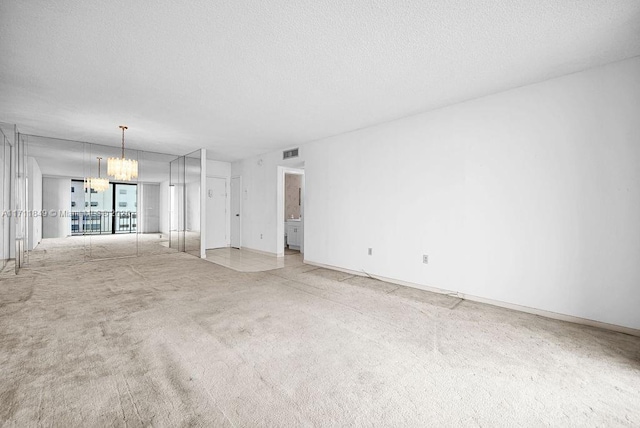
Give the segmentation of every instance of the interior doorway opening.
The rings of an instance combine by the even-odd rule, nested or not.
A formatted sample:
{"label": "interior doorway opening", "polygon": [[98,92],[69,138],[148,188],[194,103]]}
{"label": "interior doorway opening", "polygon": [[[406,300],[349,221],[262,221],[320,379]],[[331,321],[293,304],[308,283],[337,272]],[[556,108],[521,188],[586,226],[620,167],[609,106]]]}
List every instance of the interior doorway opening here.
{"label": "interior doorway opening", "polygon": [[278,256],[304,254],[304,231],[305,227],[304,210],[305,180],[305,174],[303,168],[279,167],[278,188],[277,196],[278,200],[278,225],[277,230]]}

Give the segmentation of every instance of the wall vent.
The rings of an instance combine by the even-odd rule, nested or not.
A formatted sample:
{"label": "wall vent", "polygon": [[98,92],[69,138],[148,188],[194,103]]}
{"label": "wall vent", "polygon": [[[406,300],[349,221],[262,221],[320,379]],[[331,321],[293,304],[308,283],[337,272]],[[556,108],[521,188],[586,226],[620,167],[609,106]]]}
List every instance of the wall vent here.
{"label": "wall vent", "polygon": [[298,157],[299,153],[299,148],[297,148],[293,149],[287,150],[283,152],[283,159],[286,159]]}

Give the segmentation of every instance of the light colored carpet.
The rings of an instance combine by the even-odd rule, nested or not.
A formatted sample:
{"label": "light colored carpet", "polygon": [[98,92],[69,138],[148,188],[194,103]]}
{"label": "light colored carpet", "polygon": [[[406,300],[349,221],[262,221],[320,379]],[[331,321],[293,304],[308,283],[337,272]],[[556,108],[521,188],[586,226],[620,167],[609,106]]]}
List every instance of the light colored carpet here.
{"label": "light colored carpet", "polygon": [[38,268],[63,264],[77,264],[86,261],[124,257],[134,257],[138,255],[146,255],[170,253],[175,253],[176,250],[169,248],[169,238],[157,233],[151,234],[113,234],[74,236],[63,238],[55,238],[43,239],[34,251],[30,252],[28,259],[28,268]]}
{"label": "light colored carpet", "polygon": [[640,338],[557,321],[304,265],[257,273],[240,273],[184,254],[174,253],[105,261],[33,267],[0,282],[0,423],[9,426],[354,426],[371,425],[394,426],[640,426]]}

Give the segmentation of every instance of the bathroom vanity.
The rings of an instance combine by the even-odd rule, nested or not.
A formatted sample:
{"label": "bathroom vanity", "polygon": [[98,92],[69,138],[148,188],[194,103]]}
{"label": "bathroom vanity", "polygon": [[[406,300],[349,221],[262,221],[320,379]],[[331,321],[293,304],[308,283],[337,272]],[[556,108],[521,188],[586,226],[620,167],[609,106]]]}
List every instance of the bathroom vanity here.
{"label": "bathroom vanity", "polygon": [[303,222],[299,219],[289,219],[285,221],[286,243],[289,248],[295,250],[299,250],[302,242],[303,236]]}

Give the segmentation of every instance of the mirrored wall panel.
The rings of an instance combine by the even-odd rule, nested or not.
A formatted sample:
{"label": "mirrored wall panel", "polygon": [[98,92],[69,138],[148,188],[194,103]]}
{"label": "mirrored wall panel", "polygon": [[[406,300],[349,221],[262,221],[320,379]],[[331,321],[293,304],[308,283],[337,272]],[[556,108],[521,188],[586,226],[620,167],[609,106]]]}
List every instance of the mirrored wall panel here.
{"label": "mirrored wall panel", "polygon": [[150,152],[140,151],[138,157],[140,164],[140,169],[136,192],[137,202],[137,219],[136,226],[138,237],[138,254],[143,255],[162,253],[169,251],[170,225],[171,208],[169,200],[170,184],[170,163],[176,156]]}
{"label": "mirrored wall panel", "polygon": [[[84,203],[76,202],[78,197],[84,197],[84,181],[90,172],[88,163],[89,155],[88,145],[81,142],[55,139],[26,135],[28,150],[27,161],[30,165],[31,176],[37,175],[39,180],[34,176],[30,181],[31,198],[30,207],[34,212],[40,211],[39,219],[31,224],[30,266],[42,266],[58,264],[67,264],[83,262],[88,256],[88,241],[83,233],[77,233],[79,226],[84,220]],[[41,201],[39,207],[36,206],[37,201]]]}
{"label": "mirrored wall panel", "polygon": [[[29,213],[28,198],[28,191],[29,179],[27,175],[27,166],[29,162],[28,158],[27,149],[26,136],[18,134],[13,149],[12,154],[14,158],[12,165],[14,169],[13,192],[14,210],[13,221],[15,241],[14,258],[16,271],[28,262],[28,243],[29,239],[27,225]],[[31,185],[35,182],[31,180]],[[31,196],[33,197],[33,191]]]}
{"label": "mirrored wall panel", "polygon": [[[30,266],[136,256],[184,250],[184,211],[176,211],[174,206],[175,192],[172,188],[172,162],[177,156],[125,149],[124,159],[138,163],[137,176],[115,176],[109,172],[109,159],[123,159],[122,148],[38,136],[22,135],[25,148],[24,165],[25,187],[18,189],[24,197],[24,205],[41,215],[29,218],[28,222],[16,229],[25,245]],[[182,226],[182,250],[170,245],[172,228]],[[184,186],[184,159],[179,175]]]}
{"label": "mirrored wall panel", "polygon": [[185,251],[185,157],[181,156],[171,162],[170,167],[171,172],[170,189],[169,195],[171,211],[170,216],[171,220],[170,233],[170,247],[178,251]]}
{"label": "mirrored wall panel", "polygon": [[10,223],[11,215],[11,191],[10,187],[11,179],[11,149],[14,133],[14,129],[12,125],[0,125],[0,208],[2,211],[2,216],[0,219],[0,271],[3,271],[11,257],[11,249],[10,245],[11,241]]}
{"label": "mirrored wall panel", "polygon": [[193,255],[200,257],[201,253],[201,179],[202,174],[201,167],[201,150],[185,155],[185,251]]}
{"label": "mirrored wall panel", "polygon": [[137,173],[130,177],[116,177],[108,174],[110,160],[133,162],[139,163],[139,151],[127,149],[123,153],[121,147],[116,147],[88,144],[88,173],[84,181],[84,193],[82,227],[89,241],[89,259],[100,259],[138,256],[138,206],[137,193],[140,164]]}

